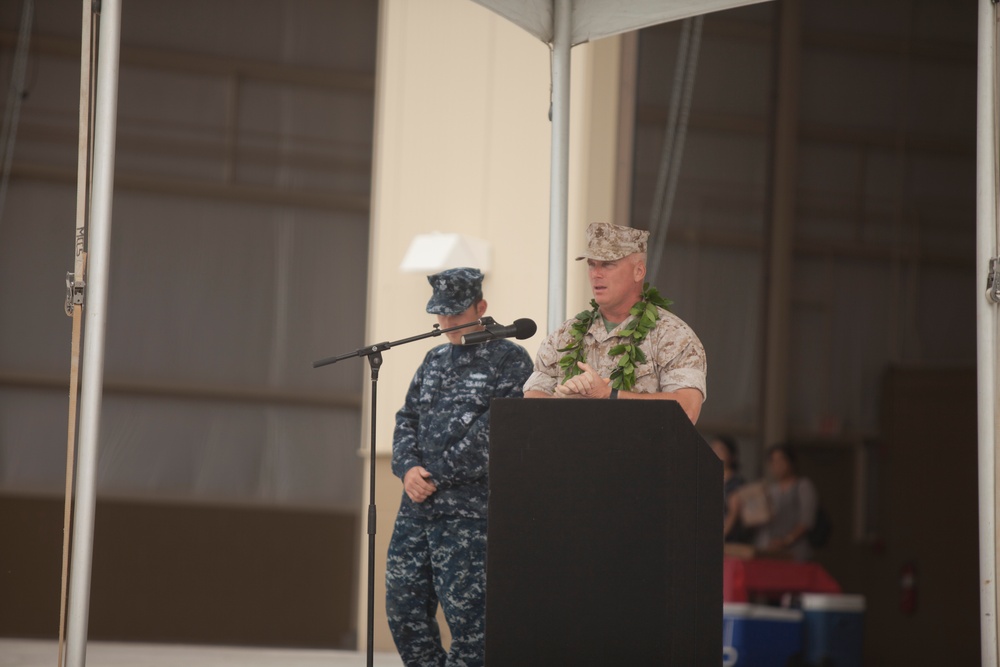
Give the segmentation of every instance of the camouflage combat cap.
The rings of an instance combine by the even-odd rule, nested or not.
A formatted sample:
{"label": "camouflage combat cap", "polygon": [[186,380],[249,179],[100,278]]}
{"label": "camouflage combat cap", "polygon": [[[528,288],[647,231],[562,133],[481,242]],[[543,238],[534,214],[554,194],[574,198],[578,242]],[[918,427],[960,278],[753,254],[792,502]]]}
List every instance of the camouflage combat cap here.
{"label": "camouflage combat cap", "polygon": [[456,315],[465,311],[473,304],[482,299],[482,282],[484,277],[481,271],[475,268],[461,267],[446,270],[427,277],[433,289],[433,294],[427,305],[426,311],[430,314],[443,315]]}
{"label": "camouflage combat cap", "polygon": [[643,253],[647,251],[648,231],[606,223],[590,223],[586,231],[587,243],[587,249],[584,254],[576,258],[576,260],[590,259],[602,261],[614,261],[635,253]]}

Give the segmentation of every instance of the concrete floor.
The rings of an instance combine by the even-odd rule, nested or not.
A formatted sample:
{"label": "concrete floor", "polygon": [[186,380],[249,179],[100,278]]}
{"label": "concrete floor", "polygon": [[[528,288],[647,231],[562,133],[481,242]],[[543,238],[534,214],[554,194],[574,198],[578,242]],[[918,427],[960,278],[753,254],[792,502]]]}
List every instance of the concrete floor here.
{"label": "concrete floor", "polygon": [[[245,667],[363,667],[367,664],[365,652],[351,652],[328,650],[254,648],[176,645],[133,644],[102,642],[88,642],[86,653],[86,666],[91,667],[230,667],[236,664]],[[58,647],[56,641],[9,639],[0,639],[0,667],[58,667]],[[374,667],[402,667],[402,662],[396,654],[376,653],[374,657]]]}

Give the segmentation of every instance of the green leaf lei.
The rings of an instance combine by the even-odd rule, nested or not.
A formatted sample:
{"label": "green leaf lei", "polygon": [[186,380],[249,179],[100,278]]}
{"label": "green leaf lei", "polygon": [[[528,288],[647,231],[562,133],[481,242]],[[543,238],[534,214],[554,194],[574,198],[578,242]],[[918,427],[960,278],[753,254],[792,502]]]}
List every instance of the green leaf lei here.
{"label": "green leaf lei", "polygon": [[[639,346],[655,325],[660,316],[657,307],[668,309],[673,302],[662,297],[656,288],[644,283],[641,300],[635,303],[630,310],[630,315],[634,317],[617,335],[632,340],[615,346],[608,351],[611,357],[620,356],[615,369],[610,376],[612,388],[627,391],[633,389],[635,382],[635,368],[647,359]],[[582,347],[582,340],[598,316],[599,306],[593,298],[590,303],[592,310],[579,312],[570,328],[571,342],[557,351],[568,353],[560,359],[559,364],[565,373],[563,381],[582,373],[577,362],[586,362],[585,354]]]}

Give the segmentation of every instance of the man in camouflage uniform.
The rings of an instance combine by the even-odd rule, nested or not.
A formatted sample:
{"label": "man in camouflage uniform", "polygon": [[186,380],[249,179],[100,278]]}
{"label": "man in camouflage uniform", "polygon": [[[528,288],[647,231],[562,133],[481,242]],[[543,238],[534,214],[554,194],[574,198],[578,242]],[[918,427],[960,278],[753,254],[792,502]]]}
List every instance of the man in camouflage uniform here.
{"label": "man in camouflage uniform", "polygon": [[[484,665],[485,566],[488,481],[489,410],[491,398],[522,397],[522,386],[531,372],[531,360],[524,348],[507,340],[494,340],[478,345],[462,346],[461,336],[482,327],[471,327],[446,334],[451,342],[431,349],[416,372],[397,417],[393,446],[392,470],[403,482],[404,492],[389,547],[386,574],[388,620],[397,649],[407,667],[474,667]],[[434,292],[426,308],[444,329],[481,319],[487,308],[481,289],[483,274],[476,269],[458,267],[428,277]],[[440,601],[452,636],[450,653],[444,652],[435,615]]]}
{"label": "man in camouflage uniform", "polygon": [[589,280],[599,312],[581,342],[587,363],[578,363],[581,374],[564,381],[559,361],[566,353],[560,350],[572,342],[570,331],[575,319],[569,320],[545,339],[537,353],[533,373],[524,386],[525,398],[665,399],[677,401],[694,424],[697,420],[706,394],[706,356],[703,346],[693,331],[679,318],[663,308],[658,308],[659,318],[640,346],[647,360],[636,368],[635,386],[628,392],[612,389],[609,378],[621,357],[609,355],[611,348],[628,341],[619,334],[631,320],[630,308],[641,300],[646,270],[647,231],[603,223],[593,223],[587,229],[588,251],[576,260],[587,259]]}

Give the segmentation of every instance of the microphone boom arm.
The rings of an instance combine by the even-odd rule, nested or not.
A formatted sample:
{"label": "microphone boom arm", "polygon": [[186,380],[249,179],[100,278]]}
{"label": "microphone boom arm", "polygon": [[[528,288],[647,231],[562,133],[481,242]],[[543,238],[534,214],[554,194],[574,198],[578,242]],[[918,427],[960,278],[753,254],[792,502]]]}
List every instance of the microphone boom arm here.
{"label": "microphone boom arm", "polygon": [[492,317],[487,316],[476,320],[445,329],[441,329],[439,324],[435,324],[433,329],[429,332],[394,341],[388,341],[369,345],[348,353],[322,359],[313,362],[313,368],[329,365],[350,358],[371,356],[393,347],[456,330],[478,325],[488,327],[497,324]]}

